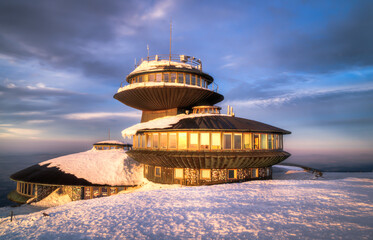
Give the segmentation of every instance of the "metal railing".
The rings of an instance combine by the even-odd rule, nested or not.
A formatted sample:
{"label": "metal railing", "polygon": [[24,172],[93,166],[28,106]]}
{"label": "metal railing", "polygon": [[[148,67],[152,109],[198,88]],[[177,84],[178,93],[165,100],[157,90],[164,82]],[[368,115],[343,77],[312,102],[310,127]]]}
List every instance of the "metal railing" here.
{"label": "metal railing", "polygon": [[139,66],[142,62],[147,61],[155,61],[166,60],[174,62],[184,63],[189,65],[196,69],[203,71],[202,70],[202,61],[192,56],[183,55],[175,54],[168,55],[166,54],[160,54],[162,55],[157,55],[149,56],[145,58],[141,58],[141,59],[139,62],[135,63],[135,68]]}
{"label": "metal railing", "polygon": [[201,86],[183,83],[167,82],[162,81],[160,82],[144,82],[128,84],[127,81],[122,81],[120,85],[120,88],[129,88],[152,86],[168,86],[166,85],[173,86],[171,85],[177,86],[175,85],[184,86],[188,86],[205,89],[218,93],[219,89],[219,85],[213,82],[205,87]]}

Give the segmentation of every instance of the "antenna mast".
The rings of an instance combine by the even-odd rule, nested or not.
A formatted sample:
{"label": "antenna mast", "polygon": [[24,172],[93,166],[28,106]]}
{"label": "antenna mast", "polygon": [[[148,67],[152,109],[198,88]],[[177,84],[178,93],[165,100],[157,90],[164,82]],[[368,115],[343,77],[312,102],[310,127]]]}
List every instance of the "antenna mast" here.
{"label": "antenna mast", "polygon": [[107,140],[110,140],[110,127],[108,130],[108,135],[109,139]]}
{"label": "antenna mast", "polygon": [[170,44],[169,48],[170,46],[169,53],[169,61],[171,61],[171,49],[172,35],[172,18],[170,21]]}

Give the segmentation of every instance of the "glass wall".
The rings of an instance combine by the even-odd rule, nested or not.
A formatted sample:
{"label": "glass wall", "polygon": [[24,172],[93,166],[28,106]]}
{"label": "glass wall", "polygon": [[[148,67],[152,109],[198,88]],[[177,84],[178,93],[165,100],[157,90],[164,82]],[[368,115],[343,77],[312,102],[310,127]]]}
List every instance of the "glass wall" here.
{"label": "glass wall", "polygon": [[207,88],[208,83],[206,79],[203,78],[196,74],[185,73],[175,72],[163,72],[161,73],[156,73],[144,74],[134,77],[129,80],[129,83],[132,84],[146,82],[167,82],[184,84],[198,86],[205,88]]}
{"label": "glass wall", "polygon": [[236,150],[257,150],[278,149],[282,149],[283,144],[282,142],[283,136],[279,134],[251,133],[220,132],[213,132],[200,131],[196,132],[157,132],[151,133],[147,132],[146,134],[141,133],[134,136],[135,149],[142,148],[152,149],[171,150]]}

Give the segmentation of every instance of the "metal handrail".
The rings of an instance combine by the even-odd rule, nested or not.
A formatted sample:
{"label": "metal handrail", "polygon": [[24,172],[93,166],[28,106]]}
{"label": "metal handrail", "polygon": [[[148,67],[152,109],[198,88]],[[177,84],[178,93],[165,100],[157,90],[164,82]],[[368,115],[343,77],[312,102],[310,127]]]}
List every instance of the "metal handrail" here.
{"label": "metal handrail", "polygon": [[[144,86],[148,85],[146,84],[149,83],[163,83],[163,86],[166,86],[168,84],[177,84],[185,86],[196,86],[198,85],[194,85],[183,83],[165,82],[164,81],[160,82],[146,82],[136,83],[128,84],[127,81],[122,81],[120,85],[120,88],[127,87],[136,84]],[[215,82],[210,83],[212,84],[207,85],[207,87],[198,86],[198,87],[212,91],[218,93],[219,87]]]}
{"label": "metal handrail", "polygon": [[183,55],[177,54],[173,54],[169,55],[165,54],[160,54],[162,55],[155,55],[149,56],[145,58],[142,58],[139,62],[135,64],[135,68],[139,66],[142,62],[147,61],[154,61],[167,60],[175,62],[184,63],[188,64],[197,69],[202,70],[202,61],[192,56]]}

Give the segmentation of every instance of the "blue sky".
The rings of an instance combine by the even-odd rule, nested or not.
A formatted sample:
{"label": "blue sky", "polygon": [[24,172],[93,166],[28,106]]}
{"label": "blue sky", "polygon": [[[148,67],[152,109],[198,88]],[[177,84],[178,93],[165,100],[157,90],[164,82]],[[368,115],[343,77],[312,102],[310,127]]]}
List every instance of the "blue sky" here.
{"label": "blue sky", "polygon": [[139,1],[0,1],[0,153],[5,154],[47,152],[74,152],[88,149],[94,141],[107,139],[109,128],[112,138],[123,140],[120,134],[121,130],[140,121],[141,112],[130,108],[112,98],[127,74],[134,70],[134,61],[146,56],[148,43],[151,55],[169,53],[169,21],[173,21],[173,53],[190,55],[202,59],[204,71],[212,75],[225,99],[220,105],[224,110],[228,104],[233,106],[237,116],[260,121],[292,131],[285,139],[285,148],[293,154],[293,161],[304,156],[322,161],[341,159],[352,164],[373,163],[373,13],[373,3],[368,1]]}

